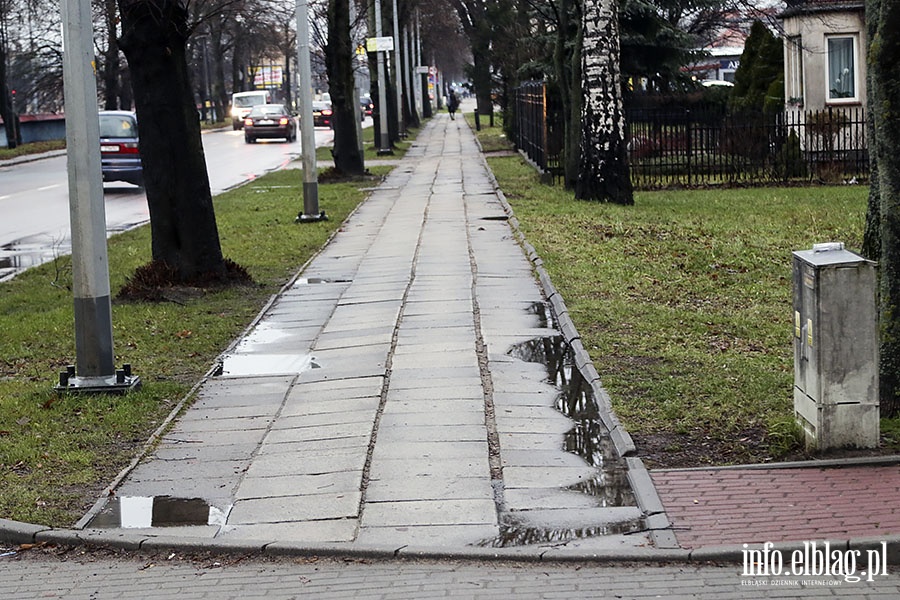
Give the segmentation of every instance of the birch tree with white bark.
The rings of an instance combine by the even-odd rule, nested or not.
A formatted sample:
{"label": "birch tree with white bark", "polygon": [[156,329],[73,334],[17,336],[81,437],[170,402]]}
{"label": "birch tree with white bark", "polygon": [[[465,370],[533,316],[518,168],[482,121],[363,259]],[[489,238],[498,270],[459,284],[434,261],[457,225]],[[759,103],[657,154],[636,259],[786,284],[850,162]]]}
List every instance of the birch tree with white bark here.
{"label": "birch tree with white bark", "polygon": [[626,205],[634,204],[633,189],[629,174],[625,118],[620,66],[620,53],[617,0],[585,0],[582,12],[583,17],[581,43],[582,87],[581,132],[579,167],[575,187],[575,195],[578,199],[608,202]]}

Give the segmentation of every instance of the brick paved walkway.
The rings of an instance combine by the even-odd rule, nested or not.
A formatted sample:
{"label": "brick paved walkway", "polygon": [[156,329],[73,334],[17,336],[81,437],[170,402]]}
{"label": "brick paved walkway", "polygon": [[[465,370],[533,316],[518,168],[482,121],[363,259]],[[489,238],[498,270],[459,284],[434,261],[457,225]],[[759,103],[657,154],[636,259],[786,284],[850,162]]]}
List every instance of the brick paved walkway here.
{"label": "brick paved walkway", "polygon": [[815,468],[663,470],[650,473],[668,515],[673,524],[678,542],[684,548],[749,543],[857,538],[877,538],[900,533],[900,503],[895,502],[900,494],[900,465]]}
{"label": "brick paved walkway", "polygon": [[900,576],[894,574],[852,583],[833,577],[803,578],[742,577],[740,565],[679,564],[660,565],[525,563],[454,561],[390,561],[346,560],[310,557],[262,560],[251,557],[215,557],[188,559],[179,555],[96,556],[75,551],[59,557],[31,553],[0,559],[0,599],[63,598],[70,600],[172,600],[236,599],[295,600],[299,598],[377,600],[450,598],[454,600],[477,600],[554,598],[580,600],[608,598],[685,600],[689,599],[840,598],[871,600],[900,597]]}

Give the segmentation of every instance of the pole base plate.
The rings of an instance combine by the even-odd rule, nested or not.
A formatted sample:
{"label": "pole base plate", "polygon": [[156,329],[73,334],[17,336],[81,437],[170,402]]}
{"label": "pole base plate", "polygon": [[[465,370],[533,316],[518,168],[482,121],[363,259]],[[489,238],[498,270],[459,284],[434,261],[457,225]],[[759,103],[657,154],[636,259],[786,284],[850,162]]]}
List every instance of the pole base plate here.
{"label": "pole base plate", "polygon": [[317,215],[309,215],[302,213],[298,214],[295,222],[300,223],[308,223],[324,221],[328,221],[328,219],[324,210]]}

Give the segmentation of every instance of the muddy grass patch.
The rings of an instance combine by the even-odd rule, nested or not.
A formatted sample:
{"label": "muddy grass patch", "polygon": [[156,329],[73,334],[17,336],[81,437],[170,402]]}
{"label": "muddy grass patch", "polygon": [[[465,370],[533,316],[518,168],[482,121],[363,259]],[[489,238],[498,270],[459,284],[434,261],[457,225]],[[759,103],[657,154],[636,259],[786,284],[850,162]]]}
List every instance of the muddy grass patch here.
{"label": "muddy grass patch", "polygon": [[155,261],[137,268],[132,276],[128,277],[125,284],[116,296],[116,300],[135,302],[160,302],[165,301],[182,302],[188,299],[203,296],[206,292],[230,287],[255,285],[251,276],[245,268],[229,259],[225,259],[225,270],[220,273],[205,273],[193,278],[184,279],[179,277],[176,269],[163,261]]}

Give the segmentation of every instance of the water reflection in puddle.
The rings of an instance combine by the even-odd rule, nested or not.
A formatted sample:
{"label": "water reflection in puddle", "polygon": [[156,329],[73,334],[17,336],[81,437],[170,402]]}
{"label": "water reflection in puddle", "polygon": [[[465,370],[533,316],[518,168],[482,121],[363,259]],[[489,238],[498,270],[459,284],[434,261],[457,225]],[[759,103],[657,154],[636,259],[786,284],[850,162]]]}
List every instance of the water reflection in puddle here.
{"label": "water reflection in puddle", "polygon": [[293,285],[295,287],[318,284],[339,283],[351,283],[351,280],[345,279],[335,279],[316,277],[312,277],[310,278],[298,278]]}
{"label": "water reflection in puddle", "polygon": [[[564,449],[579,456],[595,469],[594,476],[568,489],[588,494],[595,498],[598,507],[635,507],[637,503],[627,479],[627,473],[623,459],[617,455],[607,429],[600,418],[599,409],[592,386],[584,378],[575,364],[575,355],[563,337],[556,335],[531,340],[513,347],[507,354],[524,361],[543,364],[547,367],[548,381],[560,389],[554,405],[557,409],[575,422],[574,427],[565,435]],[[508,513],[502,520],[499,537],[480,544],[491,548],[540,543],[563,543],[571,540],[606,535],[635,532],[644,529],[643,519],[586,527],[545,528],[532,526],[527,521],[527,516]],[[541,327],[553,327],[555,323],[546,304],[539,303],[532,306],[532,311],[541,317]]]}
{"label": "water reflection in puddle", "polygon": [[65,246],[55,247],[49,246],[45,243],[31,242],[20,240],[0,245],[0,281],[11,278],[18,273],[30,268],[53,260],[55,257],[69,252],[69,248]]}
{"label": "water reflection in puddle", "polygon": [[218,375],[226,377],[275,375],[280,374],[298,374],[313,368],[319,368],[312,360],[312,356],[307,354],[255,354],[251,353],[241,354],[234,353],[223,357]]}
{"label": "water reflection in puddle", "polygon": [[88,523],[88,527],[99,528],[152,528],[161,527],[221,525],[225,523],[226,512],[212,505],[200,498],[180,498],[168,496],[121,496],[113,499]]}

